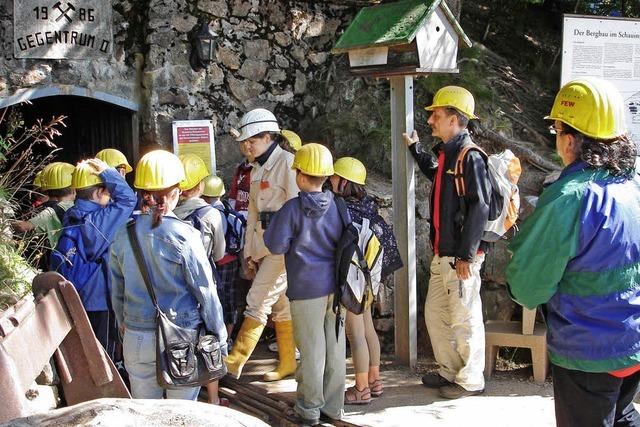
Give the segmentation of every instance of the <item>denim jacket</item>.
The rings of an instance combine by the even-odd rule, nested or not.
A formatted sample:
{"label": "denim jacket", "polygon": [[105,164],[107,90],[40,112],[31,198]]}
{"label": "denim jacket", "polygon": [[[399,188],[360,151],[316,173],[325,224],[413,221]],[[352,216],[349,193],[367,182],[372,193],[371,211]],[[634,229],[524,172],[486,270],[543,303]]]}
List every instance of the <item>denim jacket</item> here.
{"label": "denim jacket", "polygon": [[[152,217],[148,214],[143,214],[137,217],[135,226],[138,237],[160,308],[173,322],[182,327],[194,328],[204,321],[207,329],[215,334],[226,352],[227,333],[223,319],[222,307],[219,301],[209,262],[202,242],[200,233],[188,224],[178,219],[172,212],[163,217],[162,223],[155,228],[151,229]],[[118,323],[128,328],[142,330],[153,330],[156,326],[156,314],[128,238],[126,226],[116,234],[111,250],[112,304]]]}

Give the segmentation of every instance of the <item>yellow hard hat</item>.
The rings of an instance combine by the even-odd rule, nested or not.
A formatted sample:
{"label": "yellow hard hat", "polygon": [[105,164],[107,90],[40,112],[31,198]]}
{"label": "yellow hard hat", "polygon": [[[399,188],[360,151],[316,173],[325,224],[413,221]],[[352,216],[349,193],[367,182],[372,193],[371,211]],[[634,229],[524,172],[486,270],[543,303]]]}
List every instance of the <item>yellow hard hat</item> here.
{"label": "yellow hard hat", "polygon": [[72,164],[63,162],[53,162],[45,167],[40,174],[40,188],[44,191],[62,189],[72,186],[72,175],[75,169],[75,168]]}
{"label": "yellow hard hat", "polygon": [[132,172],[133,169],[128,162],[125,155],[117,149],[109,148],[99,151],[95,156],[106,163],[111,167],[116,168],[119,166],[124,165],[126,173]]}
{"label": "yellow hard hat", "polygon": [[334,174],[333,159],[331,154],[328,148],[320,144],[314,143],[308,143],[310,144],[303,145],[295,154],[294,160],[292,165],[292,169],[296,169],[307,175],[320,177],[325,176],[330,176]]}
{"label": "yellow hard hat", "polygon": [[440,107],[447,108],[455,108],[466,117],[470,120],[473,119],[478,119],[478,117],[474,115],[475,103],[473,96],[467,89],[459,86],[445,86],[437,91],[434,96],[432,104],[424,108],[428,111],[432,111],[436,108]]}
{"label": "yellow hard hat", "polygon": [[205,178],[205,185],[203,195],[209,197],[220,197],[225,194],[225,188],[222,179],[215,175],[211,175]]}
{"label": "yellow hard hat", "polygon": [[92,167],[84,161],[81,161],[75,168],[72,175],[71,183],[71,187],[75,189],[81,189],[89,187],[96,185],[99,185],[103,183],[102,179],[97,175]]}
{"label": "yellow hard hat", "polygon": [[302,145],[302,141],[299,135],[292,131],[288,130],[282,130],[281,135],[286,139],[289,144],[289,145],[293,150],[298,151]]}
{"label": "yellow hard hat", "polygon": [[34,177],[33,183],[32,185],[37,188],[40,189],[42,186],[41,175],[42,177],[42,171],[38,171]]}
{"label": "yellow hard hat", "polygon": [[197,154],[184,154],[179,156],[179,158],[183,165],[186,179],[180,184],[180,190],[189,190],[197,185],[206,177],[210,174],[206,165],[202,159]]}
{"label": "yellow hard hat", "polygon": [[557,94],[551,112],[544,119],[551,120],[558,120],[572,127],[584,135],[598,139],[609,139],[616,138],[626,133],[624,102],[620,92],[610,83],[600,79],[588,77],[572,80],[563,86]]}
{"label": "yellow hard hat", "polygon": [[335,162],[334,165],[335,174],[347,180],[361,185],[365,185],[366,175],[366,169],[363,163],[357,159],[352,157],[342,157]]}
{"label": "yellow hard hat", "polygon": [[165,189],[179,184],[185,180],[184,166],[177,156],[170,152],[163,150],[155,150],[149,152],[142,157],[137,165],[135,173],[134,187],[143,190],[152,191]]}

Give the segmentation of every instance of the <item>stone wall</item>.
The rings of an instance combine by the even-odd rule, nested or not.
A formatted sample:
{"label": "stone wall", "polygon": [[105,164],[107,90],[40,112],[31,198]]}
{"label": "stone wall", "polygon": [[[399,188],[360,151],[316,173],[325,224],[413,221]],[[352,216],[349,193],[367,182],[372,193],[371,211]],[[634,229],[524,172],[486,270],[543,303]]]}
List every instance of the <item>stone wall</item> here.
{"label": "stone wall", "polygon": [[[254,107],[264,107],[274,111],[285,127],[298,131],[299,118],[314,117],[325,110],[323,100],[315,97],[308,88],[335,63],[330,50],[344,27],[350,22],[358,8],[335,2],[304,2],[261,0],[112,0],[113,14],[114,54],[109,60],[63,60],[15,59],[12,53],[13,1],[5,0],[0,5],[0,41],[3,54],[0,60],[0,98],[9,96],[24,88],[71,85],[120,97],[138,104],[141,152],[157,145],[168,147],[171,143],[171,121],[188,119],[213,119],[216,131],[216,148],[219,166],[225,174],[239,159],[237,148],[228,135],[229,128],[235,125],[244,112]],[[207,69],[197,72],[189,66],[190,40],[202,21],[208,22],[218,36],[215,60]]]}

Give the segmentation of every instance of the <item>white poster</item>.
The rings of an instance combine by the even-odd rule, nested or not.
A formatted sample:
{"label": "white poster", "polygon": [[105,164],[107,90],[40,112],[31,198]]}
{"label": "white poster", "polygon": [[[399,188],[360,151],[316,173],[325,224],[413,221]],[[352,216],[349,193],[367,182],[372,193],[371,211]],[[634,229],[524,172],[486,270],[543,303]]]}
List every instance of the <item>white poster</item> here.
{"label": "white poster", "polygon": [[627,116],[627,125],[630,133],[636,144],[640,144],[640,19],[574,15],[564,15],[561,85],[575,78],[586,76],[598,77],[609,81],[619,89],[625,101]]}
{"label": "white poster", "polygon": [[211,120],[186,120],[182,121],[173,121],[173,150],[176,155],[180,155],[189,153],[198,155],[206,164],[210,174],[216,174],[216,162],[213,125]]}

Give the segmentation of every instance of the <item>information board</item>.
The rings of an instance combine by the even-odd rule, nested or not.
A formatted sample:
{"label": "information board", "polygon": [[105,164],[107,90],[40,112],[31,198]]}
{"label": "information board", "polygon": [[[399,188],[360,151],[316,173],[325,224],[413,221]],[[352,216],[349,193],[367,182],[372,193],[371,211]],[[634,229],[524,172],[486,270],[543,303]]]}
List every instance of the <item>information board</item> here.
{"label": "information board", "polygon": [[208,120],[188,120],[184,121],[173,121],[173,150],[176,155],[180,155],[190,153],[195,154],[202,158],[207,166],[211,174],[216,174],[216,163],[214,139],[214,133],[212,121]]}
{"label": "information board", "polygon": [[94,59],[103,57],[107,58],[111,56],[113,43],[111,2],[102,0],[14,0],[14,54],[16,58],[77,59]]}
{"label": "information board", "polygon": [[624,98],[627,114],[627,127],[636,144],[640,144],[640,20],[636,19],[592,16],[574,15],[564,15],[562,63],[561,85],[573,79],[586,76],[598,77],[609,81],[617,87]]}

